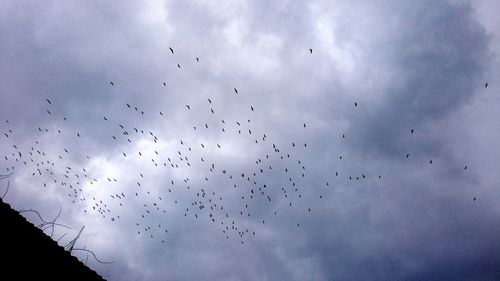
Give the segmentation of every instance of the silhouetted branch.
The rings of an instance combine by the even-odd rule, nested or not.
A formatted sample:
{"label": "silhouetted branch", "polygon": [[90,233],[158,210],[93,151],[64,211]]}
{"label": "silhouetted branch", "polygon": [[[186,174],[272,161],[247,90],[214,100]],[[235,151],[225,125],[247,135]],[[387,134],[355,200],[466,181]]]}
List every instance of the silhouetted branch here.
{"label": "silhouetted branch", "polygon": [[60,238],[55,241],[58,242],[63,238],[63,237],[67,235],[67,233],[64,233]]}
{"label": "silhouetted branch", "polygon": [[7,187],[2,197],[1,196],[2,201],[7,194],[10,186],[10,179],[7,183]]}
{"label": "silhouetted branch", "polygon": [[42,229],[42,231],[44,231],[49,228],[51,228],[51,234],[50,236],[52,239],[55,227],[56,226],[60,226],[68,229],[72,228],[63,224],[57,223],[56,222],[56,221],[59,217],[61,213],[61,209],[59,212],[57,216],[51,221],[46,221],[46,220],[42,218],[38,211],[31,209],[27,209],[29,210],[20,210],[17,212],[22,213],[30,212],[35,213],[42,222],[42,223],[36,226],[38,228]]}
{"label": "silhouetted branch", "polygon": [[86,226],[82,226],[82,227],[75,238],[68,243],[65,247],[65,249],[71,253],[73,250],[73,248],[76,242],[79,238],[85,227]]}
{"label": "silhouetted branch", "polygon": [[84,251],[93,255],[94,259],[98,262],[102,264],[110,264],[115,262],[113,261],[109,261],[107,262],[99,260],[95,254],[95,253],[89,250],[81,248],[73,248],[73,251]]}
{"label": "silhouetted branch", "polygon": [[[7,185],[7,187],[2,197],[1,196],[2,201],[3,199],[7,194],[10,187],[10,180],[8,180]],[[4,175],[0,174],[0,180],[2,180],[8,178],[13,174],[11,173]]]}
{"label": "silhouetted branch", "polygon": [[[75,238],[68,243],[65,247],[65,249],[71,253],[74,251],[84,251],[93,255],[94,259],[98,262],[102,264],[107,264],[114,263],[113,261],[109,262],[99,260],[93,251],[83,248],[76,248],[74,247],[77,241],[80,237],[85,227],[86,226],[82,226],[82,227]],[[87,261],[87,259],[85,262],[86,265]],[[88,259],[88,254],[87,257]]]}

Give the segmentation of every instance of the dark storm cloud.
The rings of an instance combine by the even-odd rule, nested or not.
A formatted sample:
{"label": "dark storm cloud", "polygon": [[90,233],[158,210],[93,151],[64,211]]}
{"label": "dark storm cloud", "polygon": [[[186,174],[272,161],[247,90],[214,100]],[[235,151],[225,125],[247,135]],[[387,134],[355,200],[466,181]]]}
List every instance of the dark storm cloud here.
{"label": "dark storm cloud", "polygon": [[[353,125],[349,131],[357,139],[351,143],[363,151],[383,154],[384,156],[399,157],[405,152],[406,137],[411,129],[415,129],[417,133],[425,132],[426,124],[444,116],[474,98],[474,92],[484,84],[483,71],[487,64],[488,52],[487,37],[482,27],[473,17],[473,10],[469,4],[455,5],[444,2],[423,2],[412,5],[397,5],[397,9],[386,11],[385,16],[387,23],[381,22],[375,29],[394,31],[388,24],[396,24],[400,32],[391,32],[383,38],[384,42],[377,42],[377,49],[372,52],[376,60],[379,55],[390,64],[393,77],[383,89],[384,93],[383,101],[377,105],[366,104],[363,100],[359,100],[360,107],[364,108],[368,113],[359,117],[353,113]],[[430,154],[437,153],[441,145],[436,141],[430,145],[424,143],[416,144],[418,153]]]}
{"label": "dark storm cloud", "polygon": [[[473,122],[482,122],[482,115],[472,116],[466,106],[494,117],[496,100],[489,111],[483,110],[485,102],[479,99],[489,63],[491,43],[471,4],[439,1],[364,3],[360,1],[299,3],[294,1],[220,2],[151,1],[143,5],[132,3],[84,3],[75,1],[62,3],[2,3],[0,52],[1,74],[1,118],[12,121],[0,127],[1,133],[12,127],[16,132],[0,148],[7,155],[15,151],[10,141],[28,149],[37,138],[46,152],[57,156],[66,146],[72,153],[63,160],[73,167],[86,167],[101,183],[86,186],[83,195],[101,200],[121,219],[113,223],[98,216],[82,215],[85,204],[75,207],[57,190],[44,191],[22,187],[41,183],[17,170],[9,196],[17,208],[36,208],[51,216],[55,206],[64,206],[66,223],[86,226],[87,235],[82,242],[102,257],[114,260],[114,265],[91,265],[109,280],[403,280],[486,280],[500,278],[495,261],[500,258],[490,245],[498,244],[499,223],[495,215],[496,178],[491,171],[497,153],[475,141],[470,128],[494,141],[495,135]],[[226,240],[219,225],[206,218],[183,217],[195,197],[182,183],[187,177],[192,191],[203,189],[223,197],[224,205],[239,228],[257,232],[241,246],[239,239]],[[150,161],[153,146],[160,151],[159,159],[180,152],[190,157],[191,169],[157,170]],[[265,183],[272,201],[257,196],[253,201],[242,201],[240,195],[251,196],[244,184],[254,170],[259,186]],[[169,216],[155,214],[141,218],[167,187],[174,190],[162,204]],[[108,195],[125,191],[129,199],[138,189],[137,182],[153,195],[143,194],[121,206]],[[130,145],[117,124],[124,124],[128,133],[137,128],[158,135],[158,146],[145,136],[133,133]],[[240,121],[242,130],[253,129],[252,136],[241,138],[234,127]],[[206,167],[200,156],[217,167],[206,182]],[[255,171],[257,157],[264,160],[264,172]],[[164,244],[159,244],[162,227],[169,228]],[[228,174],[237,177],[238,189],[228,183]],[[137,235],[137,230],[154,234],[155,239]],[[226,121],[227,134],[220,133],[221,119]],[[119,183],[108,183],[106,177],[117,178]],[[253,144],[266,133],[268,140]],[[148,159],[144,162],[137,154],[140,150]],[[38,127],[49,129],[47,134],[38,132]],[[186,166],[177,156],[173,163]],[[480,193],[480,204],[471,200]],[[297,186],[297,192],[290,184],[289,176]],[[281,152],[275,153],[271,144],[278,146]],[[464,173],[463,165],[475,167]],[[217,219],[225,212],[214,210]],[[241,202],[251,202],[247,210]],[[496,125],[491,117],[487,126]]]}

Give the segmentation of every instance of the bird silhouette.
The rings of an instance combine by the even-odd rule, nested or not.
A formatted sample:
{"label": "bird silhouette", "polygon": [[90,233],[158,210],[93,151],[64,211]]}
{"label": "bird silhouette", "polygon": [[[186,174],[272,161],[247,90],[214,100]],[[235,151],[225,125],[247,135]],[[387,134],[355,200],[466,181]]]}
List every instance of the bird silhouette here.
{"label": "bird silhouette", "polygon": [[174,53],[174,51],[172,47],[169,47],[170,50],[173,55]]}

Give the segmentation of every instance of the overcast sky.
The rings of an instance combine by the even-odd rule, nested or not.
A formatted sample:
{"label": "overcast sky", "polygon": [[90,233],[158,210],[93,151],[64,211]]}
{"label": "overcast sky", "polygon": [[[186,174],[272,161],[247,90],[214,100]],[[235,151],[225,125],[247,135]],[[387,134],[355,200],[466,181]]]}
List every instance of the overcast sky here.
{"label": "overcast sky", "polygon": [[[88,265],[108,280],[500,280],[500,134],[500,26],[498,1],[432,1],[282,1],[6,1],[0,2],[0,174],[10,174],[10,189],[4,199],[15,209],[35,209],[50,220],[62,209],[60,221],[73,229],[57,228],[54,236],[63,246],[85,225],[78,247],[91,249],[102,260],[115,262],[103,265],[88,257]],[[0,180],[0,194],[4,193],[8,180]],[[87,258],[85,252],[74,252],[82,261]],[[38,219],[26,214],[36,224]]]}

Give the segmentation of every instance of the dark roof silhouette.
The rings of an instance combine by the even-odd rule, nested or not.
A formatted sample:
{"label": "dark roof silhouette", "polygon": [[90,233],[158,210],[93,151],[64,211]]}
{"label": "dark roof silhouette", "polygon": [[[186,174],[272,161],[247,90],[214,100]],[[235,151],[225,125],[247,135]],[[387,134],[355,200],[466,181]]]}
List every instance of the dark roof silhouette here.
{"label": "dark roof silhouette", "polygon": [[5,280],[105,280],[94,271],[86,266],[48,236],[40,229],[36,227],[16,211],[11,208],[9,204],[5,203],[0,198],[0,239],[1,243],[0,250],[0,266],[2,269],[0,273],[0,279]]}

